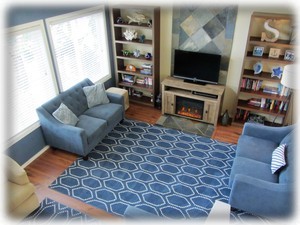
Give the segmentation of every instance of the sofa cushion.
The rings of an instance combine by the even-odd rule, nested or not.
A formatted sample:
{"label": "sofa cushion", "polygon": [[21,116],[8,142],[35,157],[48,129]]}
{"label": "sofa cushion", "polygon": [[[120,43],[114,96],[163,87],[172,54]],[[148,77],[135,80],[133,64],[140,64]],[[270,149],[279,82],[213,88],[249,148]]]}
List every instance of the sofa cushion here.
{"label": "sofa cushion", "polygon": [[234,178],[235,174],[241,174],[259,179],[270,182],[277,183],[278,181],[278,175],[276,174],[272,174],[270,171],[270,164],[265,163],[257,161],[252,159],[241,157],[235,157],[230,176],[230,180],[229,185],[231,188]]}
{"label": "sofa cushion", "polygon": [[85,95],[83,91],[83,87],[93,85],[93,83],[88,79],[84,79],[84,80],[65,91],[61,93],[57,96],[42,105],[42,106],[47,112],[51,114],[59,107],[62,102],[78,117],[80,115],[85,111],[88,109],[87,100]]}
{"label": "sofa cushion", "polygon": [[105,91],[105,88],[103,84],[102,83],[100,84],[89,86],[84,87],[83,90],[87,99],[87,103],[89,108],[91,108],[97,105],[101,104],[105,104],[109,103],[109,100]]}
{"label": "sofa cushion", "polygon": [[75,126],[76,124],[79,120],[75,114],[63,103],[60,104],[60,105],[52,114],[57,120],[64,124]]}
{"label": "sofa cushion", "polygon": [[79,116],[79,121],[76,126],[77,127],[79,127],[85,130],[87,137],[88,144],[92,143],[94,141],[92,140],[97,140],[105,131],[107,127],[107,125],[106,121],[101,119],[92,117],[86,115],[83,115]]}
{"label": "sofa cushion", "polygon": [[273,151],[272,156],[271,168],[272,174],[273,174],[281,168],[286,165],[285,156],[285,150],[286,144],[282,144],[279,146]]}
{"label": "sofa cushion", "polygon": [[272,153],[277,146],[278,148],[278,144],[275,142],[246,135],[241,135],[238,141],[236,153],[237,156],[243,157],[259,161],[260,162],[266,163],[270,165],[271,163],[272,157]]}
{"label": "sofa cushion", "polygon": [[89,116],[99,118],[107,121],[109,127],[112,123],[113,125],[118,119],[118,122],[121,115],[121,118],[123,113],[123,109],[122,105],[117,104],[113,103],[108,103],[110,104],[107,104],[95,106],[94,107],[87,110],[84,114]]}
{"label": "sofa cushion", "polygon": [[295,155],[293,154],[293,150],[297,148],[296,147],[294,141],[293,141],[296,136],[296,131],[291,131],[281,142],[281,144],[286,144],[285,154],[286,166],[280,171],[279,176],[279,183],[293,183],[294,181],[294,159]]}

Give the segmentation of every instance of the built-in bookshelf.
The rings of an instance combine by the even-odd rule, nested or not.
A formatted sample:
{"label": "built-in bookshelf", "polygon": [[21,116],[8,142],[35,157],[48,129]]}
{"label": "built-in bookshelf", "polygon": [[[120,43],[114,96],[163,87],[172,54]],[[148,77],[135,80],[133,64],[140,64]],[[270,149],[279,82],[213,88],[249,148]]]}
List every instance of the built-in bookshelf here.
{"label": "built-in bookshelf", "polygon": [[[256,12],[252,14],[247,43],[241,76],[237,102],[236,107],[236,113],[234,117],[234,123],[243,125],[246,121],[256,121],[279,126],[284,124],[290,103],[290,90],[280,84],[281,77],[284,66],[294,63],[294,54],[295,45],[292,37],[294,22],[293,16],[280,14],[262,13]],[[272,33],[266,31],[266,23],[280,32],[278,39],[272,39]],[[266,33],[269,40],[262,39],[262,33]]]}

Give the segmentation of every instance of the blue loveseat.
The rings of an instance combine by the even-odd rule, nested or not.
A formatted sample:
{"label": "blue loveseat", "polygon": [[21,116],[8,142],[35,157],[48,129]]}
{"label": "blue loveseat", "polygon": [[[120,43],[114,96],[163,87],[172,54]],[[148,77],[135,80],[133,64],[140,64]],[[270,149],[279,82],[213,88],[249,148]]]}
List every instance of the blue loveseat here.
{"label": "blue loveseat", "polygon": [[[293,208],[294,188],[295,179],[294,174],[294,152],[296,149],[294,141],[296,126],[294,125],[283,127],[272,127],[249,123],[245,123],[242,134],[238,141],[236,152],[236,156],[233,163],[229,183],[231,190],[229,201],[231,207],[249,212],[253,214],[268,217],[285,217],[291,215]],[[271,171],[272,153],[280,144],[286,144],[285,157],[286,165],[273,174]]]}
{"label": "blue loveseat", "polygon": [[[88,154],[106,135],[109,132],[123,119],[125,114],[123,96],[112,93],[106,93],[110,103],[96,105],[93,107],[89,108],[86,96],[83,90],[83,87],[91,86],[95,85],[88,79],[86,79],[58,95],[38,108],[37,109],[37,113],[39,117],[40,123],[43,133],[44,138],[47,144],[53,147],[71,152],[83,156],[86,160]],[[55,118],[52,114],[54,111],[58,109],[61,103],[63,103],[77,116],[78,121],[74,126],[62,123]]]}

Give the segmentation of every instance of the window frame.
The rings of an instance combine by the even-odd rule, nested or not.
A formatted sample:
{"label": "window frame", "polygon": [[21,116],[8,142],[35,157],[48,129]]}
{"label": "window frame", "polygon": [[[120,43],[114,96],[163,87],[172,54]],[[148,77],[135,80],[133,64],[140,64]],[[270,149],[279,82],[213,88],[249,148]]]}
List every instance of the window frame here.
{"label": "window frame", "polygon": [[[38,30],[41,32],[42,37],[44,44],[46,55],[47,60],[50,72],[51,78],[53,82],[53,86],[55,94],[56,95],[58,95],[59,91],[55,74],[52,57],[49,46],[46,31],[43,20],[38,20],[36,21],[35,21],[19,25],[12,27],[6,29],[6,36],[7,40],[11,35],[17,35],[28,32]],[[35,130],[40,127],[40,124],[38,119],[37,121],[25,128],[21,131],[17,133],[10,137],[6,133],[6,143],[7,147],[9,147],[16,143],[31,133]],[[12,72],[10,59],[8,59],[7,68],[8,73]],[[8,51],[8,46],[6,46],[6,47]],[[10,129],[9,126],[8,129]]]}
{"label": "window frame", "polygon": [[52,37],[51,30],[50,26],[56,24],[66,22],[71,20],[101,12],[104,14],[104,29],[106,32],[105,44],[107,49],[108,69],[108,75],[107,73],[104,77],[94,82],[97,83],[103,83],[111,79],[112,78],[111,67],[111,62],[110,60],[111,56],[108,37],[110,36],[108,34],[107,23],[105,5],[100,5],[98,6],[89,8],[72,12],[57,16],[52,17],[45,19],[45,24],[48,35],[50,49],[53,57],[53,63],[56,76],[57,83],[60,92],[64,91],[61,82],[59,69],[57,60],[55,56],[55,52],[54,45]]}

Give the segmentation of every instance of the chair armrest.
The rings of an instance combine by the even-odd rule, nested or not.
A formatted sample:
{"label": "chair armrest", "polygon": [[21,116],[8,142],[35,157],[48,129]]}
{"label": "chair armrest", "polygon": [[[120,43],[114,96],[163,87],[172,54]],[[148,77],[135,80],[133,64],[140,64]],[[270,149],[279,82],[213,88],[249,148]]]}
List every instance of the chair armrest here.
{"label": "chair armrest", "polygon": [[7,175],[7,179],[11,182],[15,184],[22,185],[28,184],[30,182],[27,175],[26,171],[16,162],[8,156],[5,156],[6,170]]}
{"label": "chair armrest", "polygon": [[259,138],[268,140],[272,141],[276,140],[278,143],[279,144],[284,137],[294,129],[295,129],[295,126],[294,125],[283,127],[276,127],[266,126],[259,124],[249,123],[245,123],[244,126],[243,130],[242,135],[246,135]]}
{"label": "chair armrest", "polygon": [[237,174],[234,179],[229,199],[229,202],[232,207],[239,209],[258,215],[276,217],[285,216],[289,215],[292,211],[293,207],[293,188],[291,184],[272,183],[267,181],[261,180],[248,176],[240,174]]}
{"label": "chair armrest", "polygon": [[107,92],[106,92],[109,99],[111,103],[119,104],[122,105],[123,113],[123,118],[125,118],[125,104],[124,97],[121,95],[115,93]]}
{"label": "chair armrest", "polygon": [[85,156],[89,152],[85,152],[82,150],[87,150],[88,143],[87,142],[87,136],[85,131],[81,128],[69,125],[66,125],[58,121],[42,107],[38,107],[37,111],[44,136],[46,143],[54,147],[61,149],[70,151],[77,154]]}

